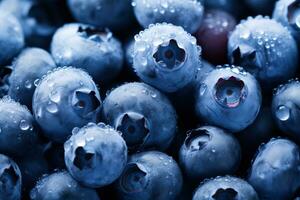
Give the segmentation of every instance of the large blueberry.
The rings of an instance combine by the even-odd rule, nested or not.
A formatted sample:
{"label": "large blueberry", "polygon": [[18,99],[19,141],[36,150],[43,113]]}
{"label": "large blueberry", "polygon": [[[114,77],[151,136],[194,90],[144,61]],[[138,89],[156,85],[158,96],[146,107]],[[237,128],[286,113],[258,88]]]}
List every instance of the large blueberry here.
{"label": "large blueberry", "polygon": [[119,197],[119,199],[124,200],[134,200],[138,199],[149,200],[175,200],[180,193],[183,184],[180,169],[175,161],[169,156],[163,153],[155,151],[147,151],[132,155],[129,159],[124,171],[122,175],[116,183],[116,186]]}
{"label": "large blueberry", "polygon": [[68,4],[71,11],[73,15],[79,22],[91,24],[103,28],[109,28],[113,30],[122,30],[126,29],[131,26],[132,22],[134,18],[133,10],[131,6],[131,0],[68,0]]}
{"label": "large blueberry", "polygon": [[229,130],[232,132],[237,132],[243,130],[255,120],[259,112],[261,105],[261,96],[260,87],[257,81],[250,73],[246,72],[241,68],[234,66],[225,65],[224,67],[219,66],[207,75],[207,77],[200,83],[197,91],[196,92],[196,111],[199,117],[206,122]]}
{"label": "large blueberry", "polygon": [[22,28],[18,20],[12,15],[6,13],[2,11],[0,15],[0,47],[1,51],[0,52],[0,65],[4,65],[7,64],[21,51],[24,46],[24,36]]}
{"label": "large blueberry", "polygon": [[62,9],[61,2],[63,1],[57,2],[60,0],[52,0],[48,2],[45,0],[2,0],[0,4],[0,12],[6,12],[11,14],[15,16],[19,20],[25,35],[26,43],[31,46],[35,46],[47,48],[53,34],[58,26],[64,22],[63,15],[64,9]]}
{"label": "large blueberry", "polygon": [[189,34],[181,27],[163,23],[161,24],[152,25],[147,29],[143,31],[138,35],[135,36],[134,56],[133,65],[138,76],[145,82],[165,92],[175,92],[183,88],[195,80],[196,78],[197,71],[201,69],[201,59],[200,61],[201,48],[196,43],[196,39]]}
{"label": "large blueberry", "polygon": [[65,156],[65,162],[68,170],[73,177],[83,185],[94,188],[105,186],[110,184],[120,176],[127,162],[127,147],[125,142],[121,136],[121,133],[108,126],[101,123],[97,125],[90,122],[89,124],[81,128],[73,128],[73,134],[69,140],[64,144]]}
{"label": "large blueberry", "polygon": [[261,82],[263,87],[268,89],[281,82],[287,80],[295,75],[298,65],[298,51],[296,42],[288,30],[280,24],[274,20],[265,17],[259,16],[254,18],[249,17],[247,20],[243,21],[238,25],[229,38],[228,47],[228,52],[231,63],[241,66],[251,73]]}
{"label": "large blueberry", "polygon": [[134,12],[137,19],[142,26],[146,28],[151,24],[161,23],[164,22],[173,24],[178,26],[182,26],[187,32],[194,33],[198,29],[201,24],[202,19],[204,11],[203,5],[200,1],[190,0],[184,0],[186,1],[178,0],[163,0],[165,1],[157,0],[133,0],[132,5],[134,8]]}
{"label": "large blueberry", "polygon": [[150,86],[143,83],[128,83],[117,88],[110,92],[103,103],[103,115],[107,123],[111,125],[121,132],[128,146],[133,149],[155,149],[164,150],[169,147],[170,144],[175,135],[176,127],[176,112],[172,105],[165,95]]}
{"label": "large blueberry", "polygon": [[82,186],[76,181],[72,177],[68,172],[64,171],[56,172],[49,175],[43,177],[38,181],[36,185],[32,190],[30,195],[31,200],[100,200],[97,193],[94,189],[86,188]]}
{"label": "large blueberry", "polygon": [[74,23],[70,24],[67,24],[56,31],[51,44],[51,52],[55,61],[58,66],[71,66],[84,69],[94,78],[96,82],[105,83],[109,82],[118,75],[122,68],[123,62],[123,50],[120,42],[116,39],[115,39],[110,31],[106,29],[99,29],[93,26],[83,24]]}
{"label": "large blueberry", "polygon": [[38,122],[45,135],[52,140],[58,142],[64,142],[68,137],[75,126],[82,126],[90,122],[96,122],[101,105],[101,101],[98,89],[92,78],[87,73],[80,69],[69,67],[65,68],[60,68],[56,69],[40,80],[33,96],[33,110],[36,121]]}
{"label": "large blueberry", "polygon": [[300,38],[300,5],[298,0],[278,0],[276,4],[275,8],[273,12],[273,19],[277,20],[279,22],[290,30],[294,37],[298,42],[299,44]]}
{"label": "large blueberry", "polygon": [[274,92],[272,104],[272,110],[273,116],[279,128],[284,132],[290,135],[295,139],[299,141],[300,141],[300,126],[299,122],[300,118],[300,101],[299,97],[300,93],[300,83],[298,79],[294,79],[296,80],[291,80],[287,83],[283,85],[280,85]]}
{"label": "large blueberry", "polygon": [[0,199],[3,200],[21,200],[21,191],[22,177],[19,168],[15,162],[8,157],[2,154],[0,154],[0,184],[1,182],[0,191]]}
{"label": "large blueberry", "polygon": [[4,97],[4,98],[0,100],[0,153],[3,153],[13,157],[26,155],[26,154],[31,148],[37,144],[37,130],[33,116],[30,112],[26,107],[21,105],[8,97]]}
{"label": "large blueberry", "polygon": [[219,177],[212,179],[207,180],[202,183],[198,188],[194,194],[193,199],[194,200],[249,200],[259,200],[259,199],[256,192],[250,184],[243,180],[239,178],[237,178],[230,176],[226,176],[222,177]]}
{"label": "large blueberry", "polygon": [[234,173],[239,166],[239,164],[241,157],[241,148],[238,142],[233,135],[222,130],[218,128],[209,126],[205,126],[190,131],[187,136],[180,150],[179,157],[180,163],[182,167],[185,174],[192,180],[200,181],[206,178],[214,177],[218,175],[225,175],[229,174]]}
{"label": "large blueberry", "polygon": [[300,161],[299,148],[296,144],[289,140],[283,139],[272,139],[271,141],[259,148],[259,151],[253,162],[248,179],[251,185],[254,187],[261,199],[266,200],[276,200],[291,199],[299,187],[300,186],[300,182],[299,178],[300,174]]}
{"label": "large blueberry", "polygon": [[48,71],[53,70],[56,66],[50,54],[44,50],[37,48],[27,48],[19,55],[15,61],[12,66],[13,70],[11,75],[9,79],[10,83],[9,93],[8,91],[9,96],[22,104],[26,105],[30,109],[32,105],[32,97],[36,87],[35,81],[42,78]]}

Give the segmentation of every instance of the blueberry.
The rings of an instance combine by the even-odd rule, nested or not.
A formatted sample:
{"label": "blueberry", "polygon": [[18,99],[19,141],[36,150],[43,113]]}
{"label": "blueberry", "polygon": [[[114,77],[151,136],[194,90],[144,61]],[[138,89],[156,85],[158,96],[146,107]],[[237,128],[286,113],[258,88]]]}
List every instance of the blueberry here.
{"label": "blueberry", "polygon": [[300,22],[299,13],[300,5],[298,1],[296,0],[278,0],[276,4],[275,8],[273,12],[273,19],[277,20],[279,22],[284,26],[288,28],[298,42],[299,44],[300,37],[299,32],[300,34]]}
{"label": "blueberry", "polygon": [[227,63],[227,45],[228,41],[229,33],[232,32],[236,25],[236,21],[234,17],[229,13],[219,10],[214,9],[212,10],[207,10],[204,17],[202,24],[195,34],[198,44],[202,47],[203,51],[203,57],[212,63],[217,64],[222,64]]}
{"label": "blueberry", "polygon": [[60,10],[61,3],[55,2],[57,6],[53,6],[54,0],[51,0],[52,6],[49,6],[49,1],[47,4],[45,0],[2,0],[0,3],[0,11],[9,13],[17,17],[20,22],[25,35],[26,43],[31,46],[36,46],[46,48],[48,46],[52,36],[56,28],[62,24],[64,20],[63,21],[62,15]]}
{"label": "blueberry", "polygon": [[272,139],[272,140],[260,148],[258,154],[254,160],[250,172],[248,179],[250,183],[255,189],[259,195],[261,199],[268,200],[275,200],[290,199],[299,187],[300,186],[299,175],[300,161],[299,148],[296,144],[289,140],[283,139]]}
{"label": "blueberry", "polygon": [[56,66],[50,54],[44,50],[37,48],[27,48],[20,54],[13,64],[13,70],[9,80],[10,80],[10,86],[8,94],[14,99],[22,104],[28,106],[26,107],[31,108],[32,104],[32,98],[34,91],[36,87],[34,83],[35,79],[41,79],[43,75],[44,75],[49,71],[55,68]]}
{"label": "blueberry", "polygon": [[273,9],[274,9],[275,3],[278,0],[245,0],[245,4],[254,12],[258,14],[268,14],[268,15],[272,13]]}
{"label": "blueberry", "polygon": [[20,24],[18,20],[12,15],[7,14],[3,12],[0,15],[0,45],[0,65],[4,65],[9,63],[22,49],[24,46],[24,36],[21,25]]}
{"label": "blueberry", "polygon": [[0,152],[6,154],[10,156],[17,157],[25,155],[31,148],[37,144],[37,130],[34,119],[30,112],[26,107],[19,104],[8,97],[4,97],[4,98],[0,100]]}
{"label": "blueberry", "polygon": [[101,100],[97,87],[90,76],[85,72],[80,69],[69,67],[56,69],[40,80],[37,79],[38,84],[33,97],[33,111],[36,120],[41,127],[45,135],[52,140],[60,143],[64,142],[71,133],[72,129],[76,126],[82,126],[90,122],[96,122],[98,118],[98,114],[100,110]]}
{"label": "blueberry", "polygon": [[8,157],[2,154],[0,154],[0,181],[1,185],[0,190],[0,199],[3,200],[21,200],[21,184],[22,180],[21,173],[16,163]]}
{"label": "blueberry", "polygon": [[116,186],[119,197],[120,200],[137,200],[135,199],[151,200],[155,199],[156,200],[175,200],[180,193],[183,184],[180,169],[175,161],[169,156],[163,153],[155,151],[147,151],[132,155],[129,159],[124,171],[122,175],[116,183]]}
{"label": "blueberry", "polygon": [[272,88],[273,86],[294,76],[298,66],[298,51],[296,43],[289,31],[276,21],[265,17],[266,18],[259,16],[255,18],[249,18],[239,24],[229,38],[228,49],[229,57],[232,63],[239,65],[243,67],[254,75],[262,84],[263,88]]}
{"label": "blueberry", "polygon": [[73,177],[83,185],[94,188],[109,185],[120,176],[127,162],[127,147],[125,142],[119,132],[118,132],[112,128],[101,123],[97,125],[92,123],[90,123],[82,128],[73,128],[73,134],[69,140],[64,144],[65,156],[65,162],[68,170]]}
{"label": "blueberry", "polygon": [[283,85],[280,85],[274,92],[272,104],[272,110],[273,116],[279,128],[284,132],[290,135],[295,139],[299,141],[300,141],[300,127],[299,123],[300,115],[300,108],[299,110],[300,103],[299,99],[300,91],[300,84],[297,78],[296,80],[291,80],[287,83]]}
{"label": "blueberry", "polygon": [[184,172],[189,178],[189,179],[198,181],[203,179],[208,178],[214,177],[218,175],[225,175],[234,173],[238,168],[241,157],[241,148],[237,140],[231,134],[226,132],[221,129],[215,127],[209,126],[205,126],[189,131],[187,136],[180,150],[179,157],[180,163],[182,167]]}
{"label": "blueberry", "polygon": [[272,115],[271,108],[267,107],[262,107],[259,114],[254,122],[248,127],[239,134],[237,135],[242,147],[242,151],[245,157],[248,156],[252,158],[257,149],[260,145],[261,143],[269,141],[272,137],[272,134],[274,134],[276,125]]}
{"label": "blueberry", "polygon": [[103,115],[107,123],[114,127],[122,133],[122,135],[130,149],[138,150],[147,149],[155,149],[164,150],[169,147],[175,135],[176,127],[176,112],[172,105],[165,95],[150,86],[143,83],[127,83],[111,91],[104,101],[103,104]]}
{"label": "blueberry", "polygon": [[71,11],[74,17],[80,22],[94,25],[103,28],[107,27],[113,30],[124,30],[131,26],[134,17],[133,10],[131,6],[131,0],[72,0],[68,0],[68,4]]}
{"label": "blueberry", "polygon": [[147,29],[143,31],[138,35],[135,36],[134,58],[133,63],[134,68],[136,71],[138,76],[145,82],[165,92],[176,92],[189,84],[195,80],[197,72],[201,66],[201,62],[199,57],[202,49],[196,44],[196,39],[186,32],[180,27],[165,23],[161,24],[152,25]]}
{"label": "blueberry", "polygon": [[70,174],[65,171],[61,171],[59,172],[55,172],[49,175],[43,176],[42,178],[36,185],[32,190],[30,194],[31,200],[88,200],[86,199],[93,200],[100,200],[95,190],[88,188],[86,188],[77,183],[70,175]]}
{"label": "blueberry", "polygon": [[73,23],[71,24],[67,24],[57,30],[53,38],[51,46],[51,52],[55,61],[58,66],[71,66],[84,69],[94,78],[96,82],[106,83],[114,79],[118,75],[122,68],[123,62],[123,52],[121,44],[118,40],[114,38],[109,30],[105,29],[99,29],[89,25]]}
{"label": "blueberry", "polygon": [[151,24],[160,23],[164,22],[173,24],[178,26],[182,26],[187,32],[194,33],[198,29],[201,23],[204,11],[204,8],[201,2],[197,0],[184,0],[186,1],[178,0],[163,0],[165,1],[157,0],[133,0],[132,5],[134,8],[134,12],[137,19],[142,26],[146,28]]}
{"label": "blueberry", "polygon": [[256,192],[250,184],[243,180],[242,179],[230,176],[225,176],[223,177],[219,177],[212,179],[207,180],[200,184],[193,197],[193,200],[206,200],[210,199],[217,200],[257,200],[259,199]]}
{"label": "blueberry", "polygon": [[[241,68],[228,65],[218,67],[208,74],[206,78],[200,83],[196,95],[197,96],[196,103],[196,112],[201,119],[210,124],[218,126],[233,132],[241,131],[251,124],[256,118],[259,112],[261,105],[261,94],[259,85],[255,78],[251,74],[246,72]],[[247,112],[247,115],[242,114]]]}

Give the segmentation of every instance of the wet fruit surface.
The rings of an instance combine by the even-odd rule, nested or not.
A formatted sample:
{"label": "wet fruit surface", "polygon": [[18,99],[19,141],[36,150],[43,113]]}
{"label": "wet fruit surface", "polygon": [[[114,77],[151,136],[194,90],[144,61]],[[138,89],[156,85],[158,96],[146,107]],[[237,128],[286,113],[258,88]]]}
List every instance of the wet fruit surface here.
{"label": "wet fruit surface", "polygon": [[0,0],[0,200],[214,200],[300,200],[300,84],[299,80],[300,0]]}

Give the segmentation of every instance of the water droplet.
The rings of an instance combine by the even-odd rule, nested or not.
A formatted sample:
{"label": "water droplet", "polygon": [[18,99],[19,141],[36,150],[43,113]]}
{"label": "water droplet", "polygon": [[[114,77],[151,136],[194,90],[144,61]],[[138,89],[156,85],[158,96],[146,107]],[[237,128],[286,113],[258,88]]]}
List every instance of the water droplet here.
{"label": "water droplet", "polygon": [[58,108],[56,104],[52,102],[49,102],[47,106],[47,108],[48,112],[53,113],[53,114],[58,112]]}
{"label": "water droplet", "polygon": [[276,117],[280,120],[283,121],[287,121],[290,117],[290,109],[288,107],[284,106],[279,106],[277,109],[276,113]]}
{"label": "water droplet", "polygon": [[39,85],[40,81],[40,79],[36,79],[34,82],[34,85],[37,86]]}
{"label": "water droplet", "polygon": [[25,86],[27,89],[31,89],[32,85],[30,80],[26,80],[25,82]]}
{"label": "water droplet", "polygon": [[50,100],[56,103],[58,103],[59,102],[61,97],[60,96],[58,92],[56,91],[52,91],[49,96]]}
{"label": "water droplet", "polygon": [[240,35],[241,38],[245,39],[249,39],[250,35],[251,34],[249,30],[243,30]]}
{"label": "water droplet", "polygon": [[30,124],[25,120],[21,120],[20,123],[20,129],[24,131],[28,130],[30,128]]}
{"label": "water droplet", "polygon": [[207,89],[207,85],[203,83],[202,85],[201,83],[200,90],[200,94],[202,97],[205,93]]}
{"label": "water droplet", "polygon": [[74,135],[78,133],[80,129],[81,128],[76,127],[74,129],[73,127],[72,134],[73,135]]}

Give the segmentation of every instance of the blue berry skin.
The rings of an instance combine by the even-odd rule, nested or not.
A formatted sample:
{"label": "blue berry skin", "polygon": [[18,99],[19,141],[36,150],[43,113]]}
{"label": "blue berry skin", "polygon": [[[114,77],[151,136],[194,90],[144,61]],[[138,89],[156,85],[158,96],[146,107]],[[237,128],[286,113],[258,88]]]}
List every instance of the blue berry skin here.
{"label": "blue berry skin", "polygon": [[76,23],[70,23],[72,24],[67,24],[56,31],[51,44],[51,53],[55,61],[58,66],[71,66],[84,69],[93,77],[96,82],[107,83],[115,78],[121,71],[123,63],[123,50],[120,42],[112,36],[112,34],[109,30],[101,29],[88,25]]}
{"label": "blue berry skin", "polygon": [[200,1],[188,0],[183,1],[181,0],[166,0],[162,1],[158,0],[133,0],[132,5],[134,8],[134,12],[137,19],[140,24],[146,29],[150,24],[162,23],[164,22],[174,24],[174,25],[183,27],[187,32],[194,33],[200,27],[204,11],[203,5]]}
{"label": "blue berry skin", "polygon": [[140,79],[149,84],[165,92],[171,93],[179,90],[191,83],[196,79],[196,75],[202,65],[200,60],[201,48],[196,43],[196,39],[186,32],[181,27],[163,23],[149,26],[149,28],[143,31],[138,35],[135,36],[134,56],[133,65],[136,72]]}
{"label": "blue berry skin", "polygon": [[155,199],[156,200],[175,200],[178,196],[180,194],[183,183],[182,176],[180,169],[176,162],[169,156],[163,153],[155,151],[148,151],[134,154],[130,157],[123,173],[116,183],[117,192],[120,200],[137,200],[135,199],[151,200]]}
{"label": "blue berry skin", "polygon": [[300,39],[300,35],[299,12],[299,5],[297,0],[278,0],[275,7],[272,18],[279,22],[284,26],[288,28],[294,37],[298,42],[299,44]]}
{"label": "blue berry skin", "polygon": [[258,16],[254,18],[249,17],[249,18],[238,25],[229,38],[228,47],[228,52],[231,63],[241,66],[254,75],[261,83],[264,88],[272,88],[279,83],[287,80],[295,75],[298,65],[298,53],[297,44],[288,30],[276,21],[266,17]]}
{"label": "blue berry skin", "polygon": [[8,157],[2,154],[0,154],[0,180],[1,184],[0,191],[0,199],[3,200],[21,200],[21,189],[22,177],[19,168],[15,162]]}
{"label": "blue berry skin", "polygon": [[114,127],[121,132],[129,148],[135,150],[151,149],[166,150],[170,145],[176,133],[176,112],[172,105],[165,95],[152,87],[142,83],[127,83],[111,91],[104,101],[103,104],[103,116],[107,123]]}
{"label": "blue berry skin", "polygon": [[33,116],[30,112],[26,107],[21,105],[8,97],[4,97],[4,98],[0,100],[0,152],[13,157],[19,157],[27,154],[30,149],[37,144],[37,130]]}
{"label": "blue berry skin", "polygon": [[42,129],[44,134],[50,139],[57,142],[62,143],[66,140],[75,126],[82,126],[90,122],[97,122],[98,115],[102,103],[98,89],[92,78],[87,73],[80,69],[69,67],[64,68],[58,68],[51,72],[39,81],[39,83],[34,93],[33,100],[33,112],[36,120]]}
{"label": "blue berry skin", "polygon": [[291,80],[287,83],[283,85],[281,85],[276,89],[275,89],[272,102],[272,110],[273,116],[279,128],[284,132],[288,134],[298,141],[300,141],[300,127],[299,123],[300,117],[300,112],[299,108],[300,104],[299,98],[300,92],[300,84],[298,79],[294,79],[296,80]]}
{"label": "blue berry skin", "polygon": [[1,48],[0,55],[0,65],[4,65],[9,63],[22,49],[24,46],[24,36],[21,25],[20,24],[16,18],[12,15],[8,14],[2,12],[0,15],[0,50]]}
{"label": "blue berry skin", "polygon": [[259,200],[259,199],[256,192],[250,184],[243,180],[242,179],[230,176],[225,176],[223,177],[215,177],[217,178],[207,180],[200,184],[198,188],[195,192],[193,198],[193,200],[212,200],[210,199],[217,200]]}
{"label": "blue berry skin", "polygon": [[299,148],[296,144],[289,140],[285,139],[272,139],[271,141],[261,147],[252,165],[248,179],[250,184],[253,186],[262,200],[274,200],[291,199],[293,195],[299,187],[300,185],[299,177],[300,173],[299,169],[300,167],[300,161]]}
{"label": "blue berry skin", "polygon": [[121,30],[125,30],[132,25],[134,18],[133,10],[131,6],[131,0],[92,0],[94,1],[88,0],[68,0],[68,5],[75,19],[80,22],[90,24],[103,28],[107,28],[118,31]]}
{"label": "blue berry skin", "polygon": [[[219,66],[207,75],[207,77],[200,83],[196,93],[196,112],[199,118],[208,123],[228,130],[233,133],[238,132],[246,128],[255,121],[260,109],[262,98],[259,84],[253,76],[239,67],[227,65]],[[243,113],[247,113],[247,115],[241,114]]]}
{"label": "blue berry skin", "polygon": [[187,136],[180,150],[179,156],[180,164],[184,172],[190,180],[200,181],[206,178],[210,178],[219,175],[225,175],[234,173],[237,169],[239,165],[241,157],[241,148],[238,141],[234,137],[233,135],[222,130],[216,127],[209,126],[205,126],[189,131]]}
{"label": "blue berry skin", "polygon": [[[45,0],[39,1],[41,0],[2,0],[0,3],[0,12],[6,12],[11,14],[15,16],[19,20],[21,25],[24,32],[26,43],[30,46],[34,46],[47,48],[47,47],[56,28],[59,24],[63,23],[62,17],[60,14],[59,8],[52,8],[46,4],[51,4]],[[55,0],[51,0],[53,5],[54,1]],[[58,3],[56,2],[57,7],[58,7]]]}
{"label": "blue berry skin", "polygon": [[28,48],[24,50],[21,53],[14,62],[12,67],[13,69],[12,73],[9,79],[10,83],[9,93],[8,91],[9,96],[22,104],[28,106],[26,107],[31,108],[32,104],[32,98],[34,91],[36,87],[34,83],[35,80],[40,79],[49,71],[55,69],[56,65],[53,59],[49,53],[39,48]]}
{"label": "blue berry skin", "polygon": [[86,188],[82,186],[72,178],[72,177],[68,172],[64,171],[58,171],[60,172],[55,172],[49,175],[43,176],[41,180],[37,182],[36,186],[31,190],[30,196],[31,200],[89,200],[100,200],[97,193],[94,189]]}
{"label": "blue berry skin", "polygon": [[121,133],[112,128],[101,123],[97,124],[90,123],[82,128],[73,128],[73,134],[69,140],[64,144],[65,156],[65,162],[68,170],[73,177],[82,184],[88,187],[96,188],[108,185],[115,181],[121,174],[127,162],[127,147],[125,142],[121,135]]}

